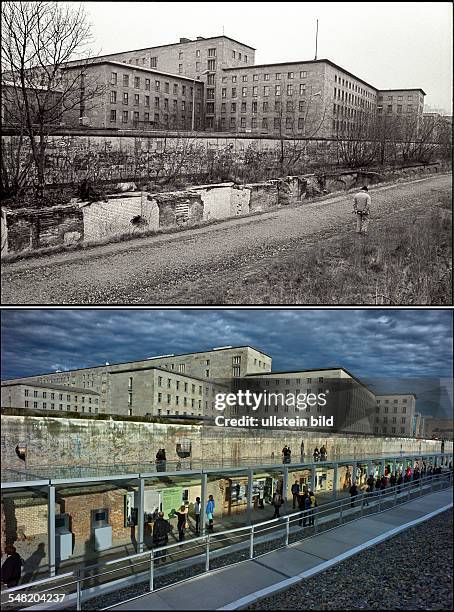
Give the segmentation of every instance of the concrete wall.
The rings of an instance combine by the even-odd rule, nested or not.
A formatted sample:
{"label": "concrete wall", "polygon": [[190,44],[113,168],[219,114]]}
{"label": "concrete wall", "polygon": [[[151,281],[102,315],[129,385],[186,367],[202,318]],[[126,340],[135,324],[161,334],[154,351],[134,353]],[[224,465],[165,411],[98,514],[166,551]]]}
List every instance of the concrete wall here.
{"label": "concrete wall", "polygon": [[[183,439],[190,439],[192,443],[192,457],[209,463],[223,459],[261,458],[269,460],[273,455],[279,463],[284,443],[289,444],[295,455],[299,454],[302,439],[305,443],[306,454],[311,454],[314,448],[323,444],[327,447],[329,455],[354,453],[379,454],[387,452],[399,454],[401,449],[408,452],[440,451],[440,442],[435,440],[417,440],[413,438],[383,437],[374,437],[363,435],[327,435],[323,433],[289,430],[252,430],[211,426],[168,424],[125,420],[53,417],[15,416],[2,416],[1,455],[3,467],[23,469],[23,463],[16,455],[14,450],[17,442],[26,442],[28,447],[28,466],[49,466],[100,465],[137,462],[143,464],[153,462],[158,448],[166,448],[168,461],[179,461],[175,446]],[[446,442],[445,451],[452,449],[452,442]]]}
{"label": "concrete wall", "polygon": [[159,226],[159,210],[155,200],[150,200],[146,193],[138,192],[134,193],[109,196],[107,201],[90,202],[81,204],[83,216],[85,242],[97,241],[118,235],[133,234],[145,230],[156,230]]}
{"label": "concrete wall", "polygon": [[78,206],[73,204],[50,207],[46,209],[32,208],[24,208],[12,210],[7,208],[2,209],[1,239],[2,255],[21,251],[76,243],[82,239],[84,234],[83,215]]}
{"label": "concrete wall", "polygon": [[344,191],[361,186],[414,178],[449,169],[447,165],[442,163],[405,168],[387,169],[380,172],[361,170],[294,176],[258,183],[240,185],[226,183],[196,186],[180,191],[157,193],[139,192],[108,195],[105,200],[60,206],[42,210],[34,209],[2,210],[2,255],[43,247],[75,243],[82,239],[86,242],[98,241],[126,234],[139,234],[144,231],[195,224],[207,220],[220,219],[266,211],[273,208],[297,203],[318,196],[333,192]]}

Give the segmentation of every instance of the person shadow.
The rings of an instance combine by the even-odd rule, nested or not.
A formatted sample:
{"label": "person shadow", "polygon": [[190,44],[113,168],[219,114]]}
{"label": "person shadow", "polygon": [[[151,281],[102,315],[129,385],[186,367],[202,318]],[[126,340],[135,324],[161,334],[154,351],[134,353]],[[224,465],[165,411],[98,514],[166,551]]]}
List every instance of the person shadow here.
{"label": "person shadow", "polygon": [[95,550],[94,541],[94,536],[92,536],[85,541],[85,552],[83,565],[79,566],[80,577],[82,580],[82,587],[84,590],[99,585],[99,578],[95,576],[100,573],[101,569],[97,566],[100,557],[99,552]]}
{"label": "person shadow", "polygon": [[38,574],[40,570],[40,566],[42,561],[46,556],[45,547],[44,543],[40,543],[35,551],[31,555],[28,559],[24,560],[23,569],[23,575],[21,581],[22,585],[33,581]]}

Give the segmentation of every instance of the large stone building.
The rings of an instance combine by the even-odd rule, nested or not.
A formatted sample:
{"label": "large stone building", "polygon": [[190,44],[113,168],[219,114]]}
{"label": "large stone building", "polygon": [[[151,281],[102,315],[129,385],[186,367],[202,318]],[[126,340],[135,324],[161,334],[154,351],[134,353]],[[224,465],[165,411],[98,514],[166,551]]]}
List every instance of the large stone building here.
{"label": "large stone building", "polygon": [[[80,393],[95,393],[99,399],[96,403],[100,413],[136,416],[214,416],[214,400],[216,393],[224,391],[224,382],[239,377],[271,370],[271,357],[251,347],[221,347],[211,351],[155,357],[129,363],[111,364],[62,372],[56,372],[2,382],[2,405],[10,407],[80,411],[83,403],[79,398]],[[57,401],[53,405],[45,401],[51,388],[57,393],[61,387],[67,390],[68,400],[61,404]],[[26,405],[30,396],[26,389],[33,389],[34,400]],[[46,392],[34,388],[36,384],[46,386]]]}
{"label": "large stone building", "polygon": [[[302,370],[287,372],[272,372],[272,357],[257,349],[249,346],[237,347],[220,347],[207,351],[175,355],[169,354],[127,363],[110,364],[61,372],[56,372],[9,380],[2,382],[2,407],[36,410],[52,410],[141,417],[146,416],[165,418],[206,418],[211,420],[220,413],[215,406],[216,395],[244,388],[278,395],[273,404],[261,405],[255,416],[267,417],[271,415],[281,417],[320,418],[319,430],[345,433],[423,437],[422,416],[417,422],[415,410],[415,395],[376,395],[356,377],[342,367],[314,370]],[[288,394],[296,399],[312,395],[324,394],[328,401],[323,405],[315,403],[304,405],[285,401]],[[223,414],[234,417],[253,413],[234,404]],[[323,418],[334,417],[333,426],[324,424]]]}
{"label": "large stone building", "polygon": [[[405,118],[416,117],[418,126],[423,113],[424,95],[423,89],[381,90],[327,59],[255,65],[255,48],[225,36],[207,38],[197,37],[194,41],[183,37],[176,43],[104,55],[89,61],[84,69],[88,76],[96,70],[109,87],[98,109],[79,108],[80,122],[86,126],[143,129],[191,129],[193,125],[189,118],[191,81],[196,88],[196,119],[193,127],[214,131],[249,133],[288,137],[308,137],[331,138],[364,135],[361,126],[381,115],[389,123],[390,117]],[[77,69],[77,62],[68,64],[68,69]],[[162,81],[159,91],[155,91],[155,83]],[[118,77],[112,81],[109,74],[116,72]],[[151,90],[143,86],[148,79]],[[168,92],[161,91],[167,81]],[[168,109],[163,107],[167,98]],[[181,93],[186,86],[186,94]]]}
{"label": "large stone building", "polygon": [[[100,59],[83,65],[85,75],[84,82],[95,83],[101,90],[95,100],[88,99],[84,104],[80,104],[65,115],[65,124],[73,127],[83,125],[106,128],[137,129],[147,130],[152,126],[157,129],[185,130],[200,129],[203,125],[203,83],[197,79],[149,68],[142,65],[131,65],[120,61]],[[67,78],[71,79],[80,68],[76,63],[67,69]]]}
{"label": "large stone building", "polygon": [[392,394],[388,395],[376,395],[376,411],[374,427],[374,433],[381,435],[395,435],[413,437],[416,435],[415,417],[416,395],[412,394]]}

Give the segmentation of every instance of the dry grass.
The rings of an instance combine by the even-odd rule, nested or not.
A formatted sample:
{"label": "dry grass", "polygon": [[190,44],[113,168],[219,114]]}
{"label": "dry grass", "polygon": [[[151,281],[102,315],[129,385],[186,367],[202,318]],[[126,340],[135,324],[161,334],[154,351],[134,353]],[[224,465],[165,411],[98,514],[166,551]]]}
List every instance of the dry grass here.
{"label": "dry grass", "polygon": [[205,303],[282,304],[356,304],[391,305],[450,305],[452,300],[452,196],[443,196],[437,204],[416,215],[411,211],[372,222],[368,236],[357,235],[351,230],[314,247],[296,252],[290,257],[257,274],[253,281],[239,283],[225,292],[210,293]]}

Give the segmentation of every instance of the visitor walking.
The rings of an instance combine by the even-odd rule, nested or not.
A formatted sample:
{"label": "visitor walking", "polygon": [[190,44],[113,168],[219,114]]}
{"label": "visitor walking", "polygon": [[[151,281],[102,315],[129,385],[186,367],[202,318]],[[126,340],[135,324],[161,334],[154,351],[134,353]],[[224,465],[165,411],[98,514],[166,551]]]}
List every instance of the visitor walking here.
{"label": "visitor walking", "polygon": [[310,503],[309,522],[309,526],[313,526],[314,525],[315,515],[315,509],[317,506],[316,496],[312,490],[310,490],[309,493]]}
{"label": "visitor walking", "polygon": [[[154,523],[153,528],[153,546],[157,548],[168,545],[168,535],[172,529],[171,525],[168,521],[164,519],[164,512],[159,512],[157,518]],[[156,563],[160,560],[164,562],[166,559],[166,554],[165,550],[163,551],[157,551],[155,554]]]}
{"label": "visitor walking", "polygon": [[351,507],[354,507],[355,501],[358,494],[358,490],[357,486],[355,482],[353,482],[352,486],[351,486],[349,491],[351,498]]}
{"label": "visitor walking", "polygon": [[295,509],[298,502],[298,498],[300,491],[300,487],[299,483],[295,481],[291,487],[291,491],[293,499],[293,509]]}
{"label": "visitor walking", "polygon": [[185,535],[185,530],[187,527],[187,517],[188,509],[183,504],[180,508],[180,511],[176,511],[177,519],[177,527],[179,538],[179,542],[184,541]]}
{"label": "visitor walking", "polygon": [[283,499],[281,495],[277,489],[276,489],[273,496],[272,501],[273,506],[274,508],[274,512],[273,519],[278,518],[280,518],[280,508],[283,504]]}
{"label": "visitor walking", "polygon": [[1,583],[6,584],[7,588],[11,588],[16,587],[19,583],[21,576],[23,561],[13,545],[6,545],[5,550],[7,557],[1,568]]}
{"label": "visitor walking", "polygon": [[401,489],[401,484],[402,486],[403,480],[402,474],[400,471],[396,482],[397,486],[397,492],[400,493]]}
{"label": "visitor walking", "polygon": [[327,451],[325,446],[323,445],[320,449],[320,457],[321,461],[325,461],[327,458]]}
{"label": "visitor walking", "polygon": [[212,532],[214,528],[214,516],[215,504],[214,500],[213,495],[209,495],[209,498],[206,507],[206,515],[209,523],[208,526],[208,530]]}
{"label": "visitor walking", "polygon": [[307,490],[304,490],[303,494],[298,496],[298,508],[300,512],[300,517],[298,523],[299,527],[300,526],[306,527],[307,515],[307,510],[310,509],[310,500],[309,495]]}
{"label": "visitor walking", "polygon": [[195,534],[196,536],[200,535],[200,528],[201,506],[201,502],[200,497],[196,497],[195,503],[194,504],[195,526]]}
{"label": "visitor walking", "polygon": [[313,454],[313,458],[315,462],[320,460],[319,459],[320,455],[318,447],[317,446],[314,450]]}

